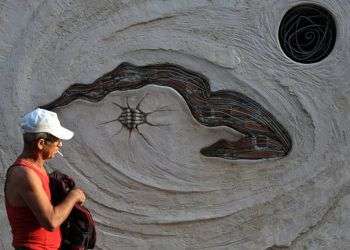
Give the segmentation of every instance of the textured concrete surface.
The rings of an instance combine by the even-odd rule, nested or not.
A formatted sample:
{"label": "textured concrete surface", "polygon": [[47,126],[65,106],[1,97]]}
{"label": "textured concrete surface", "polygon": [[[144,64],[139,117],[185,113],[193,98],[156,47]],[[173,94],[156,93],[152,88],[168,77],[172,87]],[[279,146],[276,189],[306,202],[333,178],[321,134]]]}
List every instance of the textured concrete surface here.
{"label": "textured concrete surface", "polygon": [[[238,139],[240,134],[224,127],[208,128],[196,123],[182,98],[171,89],[151,86],[131,91],[112,93],[99,103],[77,101],[57,110],[63,124],[76,132],[74,139],[65,143],[62,150],[64,157],[57,157],[48,164],[49,169],[57,168],[75,177],[79,185],[85,189],[88,196],[87,206],[92,212],[97,223],[98,238],[97,249],[350,249],[350,189],[349,156],[350,64],[349,1],[335,0],[316,1],[332,11],[337,23],[338,33],[335,48],[327,58],[318,63],[306,65],[293,62],[284,55],[277,40],[279,23],[284,13],[292,6],[303,1],[252,0],[218,1],[181,0],[173,1],[140,0],[136,1],[84,0],[38,1],[0,0],[0,139],[0,182],[2,186],[6,169],[22,148],[18,118],[25,113],[56,98],[72,83],[89,83],[124,61],[140,65],[161,62],[171,62],[202,73],[210,79],[212,90],[232,89],[243,93],[260,103],[276,117],[290,133],[293,140],[293,151],[286,158],[255,161],[231,161],[204,157],[199,153],[199,149],[222,138]],[[112,102],[125,103],[127,98],[133,107],[146,93],[147,97],[142,107],[146,112],[167,105],[176,111],[155,113],[150,119],[156,122],[171,123],[168,127],[141,126],[140,130],[153,143],[151,148],[138,133],[133,133],[130,138],[126,130],[113,137],[120,127],[119,123],[97,126],[102,122],[118,117],[120,112]],[[0,202],[0,249],[10,249],[11,238],[3,202]]]}

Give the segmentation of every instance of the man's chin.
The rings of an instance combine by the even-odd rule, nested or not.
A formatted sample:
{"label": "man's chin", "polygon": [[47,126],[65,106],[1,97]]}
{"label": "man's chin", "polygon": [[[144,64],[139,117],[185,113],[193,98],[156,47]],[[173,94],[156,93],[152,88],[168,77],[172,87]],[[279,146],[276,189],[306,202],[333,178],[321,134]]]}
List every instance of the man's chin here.
{"label": "man's chin", "polygon": [[55,158],[57,153],[55,153],[55,154],[47,156],[48,157],[44,160],[47,160]]}

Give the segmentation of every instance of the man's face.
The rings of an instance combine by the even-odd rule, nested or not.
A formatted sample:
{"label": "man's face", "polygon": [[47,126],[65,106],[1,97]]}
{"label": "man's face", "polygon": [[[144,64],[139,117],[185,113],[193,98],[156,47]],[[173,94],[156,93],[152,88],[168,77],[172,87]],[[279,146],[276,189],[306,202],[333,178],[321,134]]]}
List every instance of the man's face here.
{"label": "man's face", "polygon": [[44,141],[44,146],[42,152],[43,159],[45,159],[45,160],[54,158],[57,153],[62,146],[62,140],[58,139],[52,140],[43,139]]}

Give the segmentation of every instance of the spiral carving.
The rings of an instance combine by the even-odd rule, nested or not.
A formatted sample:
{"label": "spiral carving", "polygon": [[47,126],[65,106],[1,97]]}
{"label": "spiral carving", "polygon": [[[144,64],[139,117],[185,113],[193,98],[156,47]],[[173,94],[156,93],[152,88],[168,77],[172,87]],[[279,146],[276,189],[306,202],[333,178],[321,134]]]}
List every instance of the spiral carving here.
{"label": "spiral carving", "polygon": [[334,46],[336,39],[336,27],[334,19],[328,10],[320,6],[312,4],[304,4],[293,7],[285,14],[281,22],[279,29],[279,38],[280,44],[285,54],[294,61],[307,64],[312,63],[319,62],[330,54]]}

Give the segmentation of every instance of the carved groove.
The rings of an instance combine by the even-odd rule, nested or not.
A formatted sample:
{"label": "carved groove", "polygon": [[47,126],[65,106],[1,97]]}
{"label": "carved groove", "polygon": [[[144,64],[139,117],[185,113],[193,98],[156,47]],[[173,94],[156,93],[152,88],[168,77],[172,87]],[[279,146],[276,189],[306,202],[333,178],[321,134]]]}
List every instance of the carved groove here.
{"label": "carved groove", "polygon": [[286,156],[290,152],[292,144],[289,134],[275,118],[259,104],[250,98],[235,91],[229,90],[222,90],[214,92],[210,90],[209,80],[202,74],[188,70],[178,65],[170,64],[157,64],[142,66],[137,66],[124,62],[110,72],[107,73],[90,84],[84,84],[76,83],[67,88],[59,98],[41,107],[50,110],[66,105],[77,99],[82,99],[94,102],[102,100],[105,96],[114,91],[125,91],[140,88],[150,84],[169,87],[177,91],[184,99],[189,107],[194,118],[202,124],[209,127],[222,126],[227,126],[240,132],[246,136],[236,142],[222,139],[211,145],[200,150],[202,154],[209,157],[219,157],[229,159],[256,159],[280,157]]}

